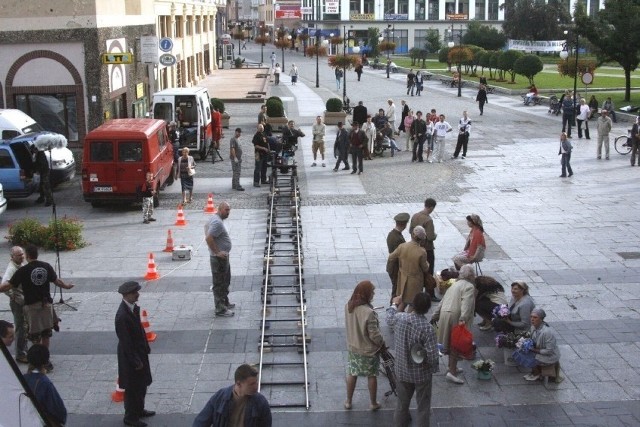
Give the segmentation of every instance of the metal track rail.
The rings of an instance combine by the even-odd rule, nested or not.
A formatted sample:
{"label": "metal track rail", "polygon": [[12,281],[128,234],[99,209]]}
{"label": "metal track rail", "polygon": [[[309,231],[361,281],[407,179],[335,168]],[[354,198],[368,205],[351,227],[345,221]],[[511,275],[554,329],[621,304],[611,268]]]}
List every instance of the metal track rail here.
{"label": "metal track rail", "polygon": [[310,339],[306,332],[306,305],[303,274],[302,229],[300,218],[300,195],[298,186],[297,169],[294,165],[272,166],[271,181],[263,267],[263,284],[261,292],[263,306],[259,347],[259,390],[268,398],[271,407],[289,408],[294,407],[309,409],[308,346]]}

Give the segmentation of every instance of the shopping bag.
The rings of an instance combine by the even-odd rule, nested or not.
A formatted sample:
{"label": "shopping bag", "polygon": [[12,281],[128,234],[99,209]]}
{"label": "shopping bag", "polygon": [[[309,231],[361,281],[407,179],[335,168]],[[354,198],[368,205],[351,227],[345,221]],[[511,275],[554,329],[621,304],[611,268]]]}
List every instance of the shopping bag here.
{"label": "shopping bag", "polygon": [[472,334],[464,324],[460,325],[456,325],[452,330],[451,335],[451,347],[455,352],[459,353],[462,358],[469,359],[473,358],[474,350],[473,338]]}

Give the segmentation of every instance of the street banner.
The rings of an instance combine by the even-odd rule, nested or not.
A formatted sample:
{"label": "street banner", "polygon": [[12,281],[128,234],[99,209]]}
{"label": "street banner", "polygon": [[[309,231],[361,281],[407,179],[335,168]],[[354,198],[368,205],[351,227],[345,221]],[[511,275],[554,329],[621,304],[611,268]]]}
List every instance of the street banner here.
{"label": "street banner", "polygon": [[545,52],[549,53],[554,52],[561,52],[566,44],[566,40],[535,41],[523,40],[516,40],[508,39],[508,50],[514,50],[521,51],[529,53],[534,52]]}

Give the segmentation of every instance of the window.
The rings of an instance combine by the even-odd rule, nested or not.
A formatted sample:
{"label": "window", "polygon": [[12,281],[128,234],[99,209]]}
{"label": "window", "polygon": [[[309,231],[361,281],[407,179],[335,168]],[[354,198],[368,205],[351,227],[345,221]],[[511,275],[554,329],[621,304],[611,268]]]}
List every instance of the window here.
{"label": "window", "polygon": [[120,141],[118,144],[118,161],[123,162],[142,162],[142,143],[138,141]]}
{"label": "window", "polygon": [[490,20],[498,20],[499,4],[499,0],[488,0],[488,14],[487,19]]}
{"label": "window", "polygon": [[174,120],[174,118],[172,115],[172,105],[169,103],[157,103],[154,107],[153,115],[154,119],[164,120],[168,123]]}
{"label": "window", "polygon": [[183,17],[181,16],[175,16],[175,23],[174,34],[176,38],[181,38],[184,36],[183,33]]}
{"label": "window", "polygon": [[415,5],[415,20],[424,20],[426,19],[426,15],[425,0],[416,0]]}
{"label": "window", "polygon": [[160,37],[172,37],[169,33],[170,29],[170,16],[162,15],[163,16],[159,16],[158,21],[159,25]]}
{"label": "window", "polygon": [[90,160],[94,162],[113,162],[113,146],[112,142],[108,141],[95,141],[90,143]]}
{"label": "window", "polygon": [[192,36],[193,34],[193,16],[187,16],[186,23],[186,36]]}
{"label": "window", "polygon": [[398,0],[398,14],[408,14],[409,4],[408,0]]}
{"label": "window", "polygon": [[350,0],[350,5],[349,9],[351,13],[360,13],[360,0]]}
{"label": "window", "polygon": [[362,13],[369,14],[374,14],[375,12],[375,1],[373,0],[364,0],[364,4],[363,5],[364,9],[363,9]]}
{"label": "window", "polygon": [[158,140],[160,148],[161,151],[164,146],[165,146],[167,139],[166,131],[162,130],[158,131]]}
{"label": "window", "polygon": [[197,16],[195,19],[195,32],[196,34],[200,34],[201,32],[201,23],[202,21],[200,16]]}
{"label": "window", "polygon": [[15,165],[13,160],[8,150],[6,149],[0,149],[0,169],[14,169]]}
{"label": "window", "polygon": [[438,20],[439,18],[439,4],[438,0],[429,0],[429,7],[427,20]]}
{"label": "window", "polygon": [[25,129],[24,132],[33,131],[46,130],[64,135],[70,141],[78,141],[77,121],[76,112],[76,99],[74,94],[40,94],[18,95],[14,97],[16,107],[34,119],[39,125],[31,129]]}
{"label": "window", "polygon": [[395,11],[394,0],[384,0],[384,14],[391,14],[395,13]]}
{"label": "window", "polygon": [[476,19],[479,20],[485,20],[485,0],[476,0],[475,7],[475,11]]}

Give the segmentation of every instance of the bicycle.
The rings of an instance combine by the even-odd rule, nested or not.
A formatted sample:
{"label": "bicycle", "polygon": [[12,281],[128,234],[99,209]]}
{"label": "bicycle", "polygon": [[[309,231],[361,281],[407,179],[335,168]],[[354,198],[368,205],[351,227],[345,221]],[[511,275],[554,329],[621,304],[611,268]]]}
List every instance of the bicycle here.
{"label": "bicycle", "polygon": [[628,130],[627,135],[621,135],[615,138],[614,143],[614,147],[617,152],[622,155],[626,155],[630,153],[632,149],[631,130]]}

